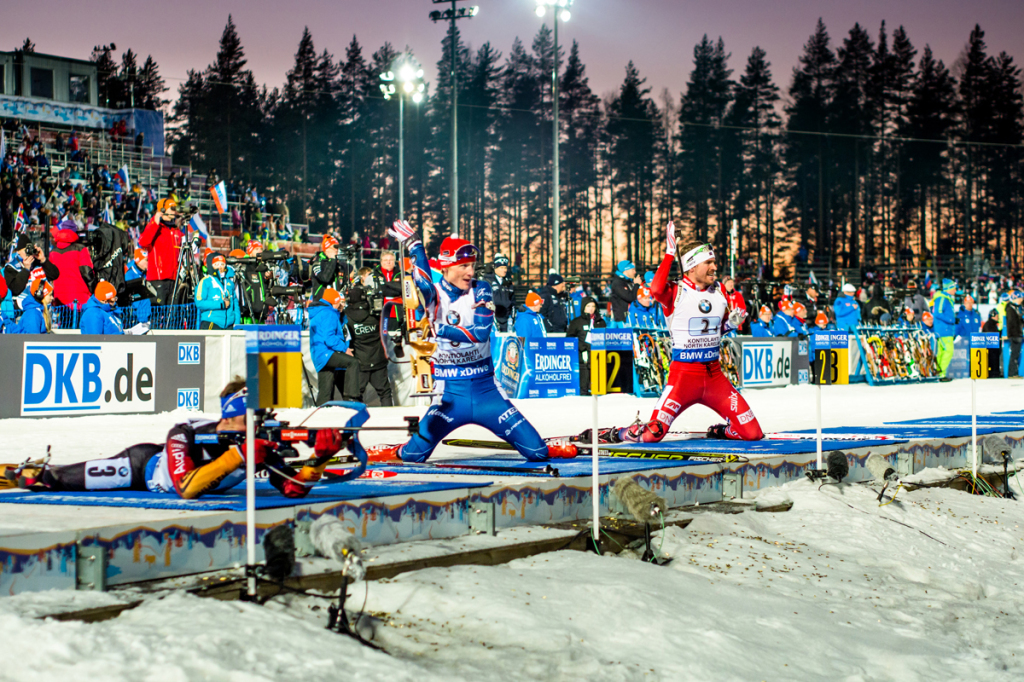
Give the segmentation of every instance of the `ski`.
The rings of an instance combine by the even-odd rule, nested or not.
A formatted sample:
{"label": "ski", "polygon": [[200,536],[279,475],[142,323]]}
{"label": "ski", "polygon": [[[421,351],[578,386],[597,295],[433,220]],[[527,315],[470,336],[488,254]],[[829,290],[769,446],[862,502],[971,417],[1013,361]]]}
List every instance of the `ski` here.
{"label": "ski", "polygon": [[[738,455],[720,455],[708,454],[651,452],[628,450],[611,450],[605,449],[606,444],[599,444],[599,455],[608,457],[625,458],[650,459],[672,461],[694,461],[728,463],[749,461],[746,457]],[[442,444],[454,446],[507,451],[515,449],[502,441],[479,440],[469,439],[445,439]],[[589,451],[588,444],[581,444],[580,457],[586,456]],[[563,439],[545,439],[549,442],[571,440],[563,437]],[[694,434],[687,433],[685,439],[693,439]],[[704,433],[699,433],[702,438]]]}
{"label": "ski", "polygon": [[506,473],[522,475],[535,475],[548,476],[556,478],[560,476],[559,470],[550,464],[546,464],[543,468],[535,470],[496,465],[466,464],[442,461],[438,462],[414,463],[397,460],[376,463],[371,471],[382,471],[389,472],[396,469],[398,474],[403,470],[435,471],[445,474],[448,469],[461,470],[468,470],[484,472]]}

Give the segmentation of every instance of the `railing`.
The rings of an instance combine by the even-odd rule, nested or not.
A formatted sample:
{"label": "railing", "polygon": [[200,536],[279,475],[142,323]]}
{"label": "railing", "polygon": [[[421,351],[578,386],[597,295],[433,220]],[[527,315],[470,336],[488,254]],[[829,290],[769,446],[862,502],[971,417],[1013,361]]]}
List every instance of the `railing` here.
{"label": "railing", "polygon": [[[151,330],[198,330],[199,312],[194,303],[175,305],[151,306],[147,322]],[[265,320],[260,324],[273,325],[299,325],[304,329],[308,329],[308,316],[304,307],[296,306],[289,309],[272,309]],[[82,311],[73,306],[55,305],[50,307],[50,312],[53,330],[69,330],[80,329]],[[125,306],[116,308],[115,314],[120,320],[124,329],[128,329],[140,323],[138,310],[131,306]],[[13,316],[16,321],[21,317],[22,311],[17,310]]]}

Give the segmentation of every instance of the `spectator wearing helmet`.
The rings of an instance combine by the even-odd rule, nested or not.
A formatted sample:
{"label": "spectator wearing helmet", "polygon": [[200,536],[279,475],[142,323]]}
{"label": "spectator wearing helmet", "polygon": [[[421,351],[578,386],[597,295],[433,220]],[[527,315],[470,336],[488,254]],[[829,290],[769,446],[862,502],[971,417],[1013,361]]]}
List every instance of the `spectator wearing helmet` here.
{"label": "spectator wearing helmet", "polygon": [[129,261],[125,274],[125,281],[132,301],[131,305],[138,323],[149,323],[152,303],[150,295],[151,291],[147,288],[145,276],[148,268],[148,254],[146,250],[135,248],[133,258]]}
{"label": "spectator wearing helmet", "polygon": [[544,320],[548,333],[565,333],[568,326],[568,314],[567,310],[568,298],[566,294],[566,281],[559,273],[549,273],[547,281],[547,285],[539,290],[543,303],[541,315]]}
{"label": "spectator wearing helmet", "polygon": [[310,275],[312,283],[311,299],[321,298],[324,290],[329,288],[342,289],[337,282],[339,274],[345,275],[341,270],[338,258],[340,245],[338,239],[329,234],[325,234],[321,240],[320,250],[310,263]]}
{"label": "spectator wearing helmet", "polygon": [[621,325],[627,322],[629,306],[636,300],[636,291],[643,281],[637,274],[636,267],[631,261],[623,260],[618,263],[615,273],[611,281],[611,290],[610,299],[612,307],[612,317],[614,323]]}
{"label": "spectator wearing helmet", "polygon": [[166,305],[171,303],[175,279],[177,272],[179,253],[183,239],[183,235],[178,222],[177,202],[171,198],[164,198],[158,202],[157,209],[139,238],[139,246],[148,252],[147,280],[155,292],[157,305]]}
{"label": "spectator wearing helmet", "polygon": [[113,311],[117,298],[117,293],[113,285],[108,282],[101,280],[96,286],[93,294],[85,304],[80,321],[81,333],[85,335],[123,335],[124,331],[120,320]]}
{"label": "spectator wearing helmet", "polygon": [[318,388],[316,403],[319,407],[332,399],[337,381],[336,371],[341,370],[345,372],[342,388],[342,399],[355,401],[359,400],[359,364],[350,345],[350,338],[346,329],[346,321],[343,312],[345,301],[344,296],[336,290],[329,288],[323,291],[322,297],[311,301],[308,308],[311,360],[318,373]]}
{"label": "spectator wearing helmet", "polygon": [[234,274],[234,270],[227,265],[225,257],[221,254],[212,253],[207,256],[206,264],[208,273],[201,281],[197,290],[196,306],[199,311],[198,328],[202,330],[219,330],[230,329],[241,320],[240,310]]}
{"label": "spectator wearing helmet", "polygon": [[637,300],[630,305],[627,318],[627,324],[632,327],[648,329],[665,327],[665,320],[660,305],[655,302],[651,290],[645,284],[637,289]]}
{"label": "spectator wearing helmet", "polygon": [[251,324],[258,324],[262,323],[269,309],[275,302],[269,293],[273,273],[265,261],[258,259],[264,250],[261,242],[251,238],[246,245],[246,258],[251,259],[241,268],[242,292],[241,311],[243,322]]}
{"label": "spectator wearing helmet", "polygon": [[51,250],[50,259],[58,268],[62,275],[54,284],[54,296],[60,305],[73,306],[79,311],[88,300],[98,281],[94,271],[93,263],[89,249],[79,238],[73,221],[66,221],[52,230],[55,247]]}
{"label": "spectator wearing helmet", "polygon": [[774,316],[771,307],[765,304],[761,306],[757,320],[751,323],[751,332],[753,336],[761,338],[773,336],[774,320]]}
{"label": "spectator wearing helmet", "polygon": [[358,396],[357,400],[363,402],[367,384],[372,384],[382,406],[393,406],[392,391],[388,376],[388,357],[381,342],[379,314],[374,312],[365,288],[360,285],[350,288],[345,313],[345,325],[351,341],[351,348],[359,367]]}
{"label": "spectator wearing helmet", "polygon": [[479,279],[490,284],[492,292],[494,309],[495,330],[499,332],[509,332],[509,323],[515,312],[515,294],[511,279],[508,273],[510,262],[506,255],[499,253],[494,256],[492,266],[489,272],[484,272]]}
{"label": "spectator wearing helmet", "polygon": [[545,301],[535,292],[530,291],[527,295],[524,306],[517,315],[514,327],[516,335],[526,340],[533,338],[544,338],[547,334],[546,327],[540,311]]}
{"label": "spectator wearing helmet", "polygon": [[22,302],[24,312],[19,321],[20,333],[31,334],[44,334],[51,333],[52,325],[50,310],[53,299],[53,286],[44,279],[36,279],[30,286],[30,295],[25,297]]}

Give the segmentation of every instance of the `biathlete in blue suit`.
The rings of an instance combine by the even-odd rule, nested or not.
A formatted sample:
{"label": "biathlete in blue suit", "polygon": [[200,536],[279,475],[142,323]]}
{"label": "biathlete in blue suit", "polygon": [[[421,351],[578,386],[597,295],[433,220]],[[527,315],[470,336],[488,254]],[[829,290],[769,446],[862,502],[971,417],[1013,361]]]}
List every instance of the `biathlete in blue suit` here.
{"label": "biathlete in blue suit", "polygon": [[488,283],[475,279],[474,272],[479,250],[466,240],[448,236],[442,243],[437,261],[442,277],[436,284],[432,281],[426,252],[414,229],[405,221],[398,221],[388,232],[404,245],[413,262],[413,279],[422,296],[437,342],[437,348],[432,357],[435,389],[439,393],[420,422],[418,432],[404,445],[381,446],[368,450],[371,461],[393,460],[396,456],[407,462],[425,462],[443,438],[459,427],[469,424],[483,426],[513,446],[528,461],[544,461],[551,457],[575,457],[575,445],[548,445],[497,384],[491,357],[490,340],[493,317],[492,291]]}

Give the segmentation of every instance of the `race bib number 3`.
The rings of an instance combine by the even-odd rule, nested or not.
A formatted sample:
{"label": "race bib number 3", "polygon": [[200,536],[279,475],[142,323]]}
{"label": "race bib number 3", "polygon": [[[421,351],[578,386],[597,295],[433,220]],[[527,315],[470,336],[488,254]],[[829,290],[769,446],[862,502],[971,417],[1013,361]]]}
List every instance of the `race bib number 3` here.
{"label": "race bib number 3", "polygon": [[120,457],[115,459],[89,460],[85,465],[85,490],[107,490],[131,487],[131,471],[128,457]]}
{"label": "race bib number 3", "polygon": [[698,336],[718,333],[719,328],[721,324],[721,317],[717,316],[711,317],[691,317],[689,320],[688,331],[691,336]]}

